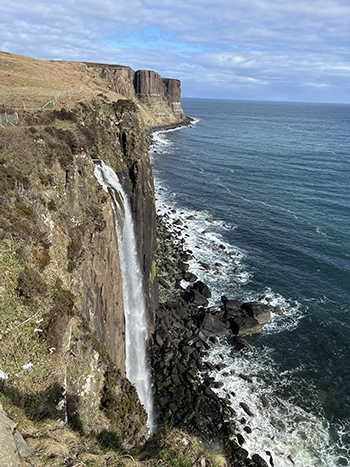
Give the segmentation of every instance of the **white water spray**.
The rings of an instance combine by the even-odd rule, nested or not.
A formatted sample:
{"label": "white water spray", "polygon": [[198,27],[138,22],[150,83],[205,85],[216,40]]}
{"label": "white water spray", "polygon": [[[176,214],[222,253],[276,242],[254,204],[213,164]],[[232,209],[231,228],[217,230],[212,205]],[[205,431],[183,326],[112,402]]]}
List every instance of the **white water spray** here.
{"label": "white water spray", "polygon": [[150,376],[146,355],[146,343],[148,335],[147,314],[142,282],[142,278],[137,251],[133,220],[129,201],[123,189],[115,172],[101,161],[96,165],[94,173],[98,181],[106,192],[110,194],[115,215],[117,236],[123,284],[123,294],[125,325],[126,359],[126,377],[135,385],[140,401],[144,406],[148,416],[148,428],[153,432],[153,404],[151,391]]}

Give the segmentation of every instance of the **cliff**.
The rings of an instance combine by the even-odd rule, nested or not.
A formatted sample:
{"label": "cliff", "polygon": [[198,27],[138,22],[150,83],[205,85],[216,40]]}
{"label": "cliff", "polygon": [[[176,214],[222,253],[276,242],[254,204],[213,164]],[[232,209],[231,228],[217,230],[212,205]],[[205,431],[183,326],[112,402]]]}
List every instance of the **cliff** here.
{"label": "cliff", "polygon": [[[124,446],[131,446],[146,438],[145,415],[133,387],[125,378],[125,354],[122,282],[112,208],[108,197],[98,184],[94,175],[94,159],[102,159],[119,173],[132,201],[136,224],[150,227],[138,229],[139,250],[148,301],[154,305],[157,296],[155,282],[149,281],[155,242],[155,231],[152,227],[154,216],[154,197],[142,122],[134,104],[124,100],[113,102],[94,100],[78,104],[73,110],[23,113],[20,127],[2,129],[1,158],[1,257],[2,261],[1,368],[8,377],[3,388],[9,400],[24,409],[30,418],[53,418],[87,431],[101,431],[108,428],[118,433]],[[154,320],[150,311],[150,323]]]}
{"label": "cliff", "polygon": [[90,99],[100,94],[114,101],[117,97],[133,101],[138,108],[146,129],[180,124],[186,122],[187,118],[182,109],[180,99],[181,95],[180,80],[164,78],[154,71],[144,70],[133,71],[130,67],[119,65],[56,61],[46,61],[0,52],[0,125],[5,118],[6,113],[11,115],[19,110],[32,110],[39,109],[48,110],[65,108],[69,109],[82,99]]}
{"label": "cliff", "polygon": [[109,89],[126,97],[137,102],[139,107],[145,124],[147,128],[163,127],[169,125],[183,123],[187,118],[184,113],[181,106],[181,90],[180,81],[175,79],[162,78],[159,74],[154,71],[148,70],[139,70],[135,72],[128,67],[117,65],[109,65],[86,63],[89,68],[94,70],[99,76],[107,81]]}
{"label": "cliff", "polygon": [[[158,300],[155,264],[156,234],[154,187],[145,136],[146,128],[179,123],[185,120],[180,104],[180,83],[176,80],[164,80],[155,72],[134,71],[127,67],[92,64],[42,61],[0,53],[0,88],[2,95],[0,138],[0,340],[0,401],[9,415],[19,423],[18,427],[35,453],[42,452],[42,461],[36,456],[33,465],[46,465],[51,452],[47,440],[52,438],[52,431],[67,426],[84,436],[92,435],[100,441],[100,447],[107,443],[127,450],[144,443],[148,435],[145,410],[140,404],[134,386],[125,378],[125,338],[121,273],[112,206],[108,195],[104,192],[94,176],[94,160],[101,160],[114,169],[130,199],[134,220],[150,329],[152,333]],[[62,445],[69,451],[68,441]],[[38,421],[42,424],[38,436]]]}

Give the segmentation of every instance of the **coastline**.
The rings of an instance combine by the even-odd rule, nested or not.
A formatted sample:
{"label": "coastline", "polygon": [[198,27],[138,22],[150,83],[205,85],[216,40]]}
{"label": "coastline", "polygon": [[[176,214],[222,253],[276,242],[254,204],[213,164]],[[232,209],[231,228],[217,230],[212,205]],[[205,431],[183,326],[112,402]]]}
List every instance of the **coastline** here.
{"label": "coastline", "polygon": [[[210,368],[210,363],[213,367],[227,363],[229,358],[222,359],[222,352],[230,352],[229,345],[223,346],[213,359],[212,344],[209,338],[210,350],[204,345],[203,353],[210,353],[210,359],[202,354],[199,370],[208,373],[215,381],[212,391],[223,400],[227,398],[226,394],[233,390],[243,398],[250,397],[254,415],[250,418],[254,432],[250,437],[243,432],[245,439],[241,447],[247,449],[251,455],[255,452],[260,452],[269,466],[271,460],[264,450],[272,451],[274,465],[292,466],[294,461],[300,465],[316,465],[315,461],[320,460],[319,465],[332,465],[338,453],[333,447],[332,428],[320,413],[310,411],[295,403],[295,399],[289,399],[279,392],[277,385],[286,381],[289,375],[275,374],[276,367],[271,355],[272,347],[266,348],[271,352],[266,352],[258,345],[258,353],[242,358],[238,353],[233,367],[243,369],[236,371],[235,382],[230,385],[230,391],[226,390],[225,374],[229,369]],[[236,227],[234,220],[230,225],[218,220],[203,203],[200,209],[190,207],[196,203],[182,203],[174,184],[169,190],[165,184],[158,184],[156,192],[158,197],[157,212],[163,215],[173,236],[176,247],[185,248],[187,255],[195,254],[197,259],[189,258],[190,272],[199,272],[199,277],[211,286],[216,295],[210,302],[213,306],[218,303],[218,299],[224,292],[222,284],[227,282],[224,256],[233,252],[229,259],[231,267],[229,280],[235,282],[232,265],[241,263],[242,272],[250,273],[244,251],[237,251],[234,243],[226,243],[220,233]],[[285,310],[285,316],[276,318],[266,326],[266,331],[262,337],[262,342],[267,342],[266,338],[282,327],[288,332],[293,332],[301,316],[297,308],[292,308],[296,303],[290,303],[267,287],[262,293],[255,294],[253,299],[270,298]],[[169,137],[156,134],[156,142],[160,145],[153,148],[155,161],[163,162],[155,165],[155,180],[162,180],[156,176],[167,170],[166,154],[170,154],[175,162],[172,145],[178,149],[180,136],[170,133]],[[237,427],[241,431],[242,407],[235,402],[240,398],[232,396],[230,401],[225,401],[238,413],[233,417]],[[204,263],[210,263],[211,270],[203,270]],[[189,196],[195,196],[194,190],[188,190]],[[225,383],[223,387],[214,387],[221,382]],[[242,382],[248,374],[245,388]],[[220,281],[219,293],[215,284]],[[189,132],[185,130],[185,137],[189,138]],[[296,437],[289,438],[291,433],[295,433]],[[253,345],[261,339],[253,339]],[[246,365],[240,365],[243,359]],[[237,386],[237,377],[241,380]],[[167,314],[173,313],[167,309]],[[180,351],[178,345],[175,350]],[[165,289],[160,285],[160,290]],[[217,265],[219,261],[223,264]]]}
{"label": "coastline", "polygon": [[147,129],[146,134],[147,132],[147,137],[152,137],[153,134],[158,131],[165,131],[172,130],[188,126],[192,124],[195,120],[195,119],[189,116],[186,116],[186,118],[180,122],[163,125],[155,126],[153,126]]}
{"label": "coastline", "polygon": [[[224,384],[216,382],[213,373],[225,369],[225,363],[211,364],[206,358],[212,345],[226,339],[230,342],[233,354],[239,355],[253,351],[247,342],[230,331],[224,304],[210,307],[203,299],[209,298],[210,291],[189,269],[188,261],[194,256],[185,248],[165,215],[157,217],[158,240],[157,271],[159,279],[160,306],[156,314],[156,325],[151,346],[151,357],[153,374],[156,420],[158,427],[171,427],[183,429],[200,437],[207,447],[213,450],[222,449],[230,464],[237,467],[244,466],[268,466],[267,461],[273,466],[272,456],[265,453],[250,453],[245,448],[245,439],[252,431],[249,420],[254,415],[248,404],[242,400],[238,401],[247,416],[239,419],[229,400],[218,396],[215,391]],[[251,381],[247,375],[241,374],[240,378]],[[189,284],[187,288],[183,287],[184,281]],[[197,289],[198,282],[203,295]]]}

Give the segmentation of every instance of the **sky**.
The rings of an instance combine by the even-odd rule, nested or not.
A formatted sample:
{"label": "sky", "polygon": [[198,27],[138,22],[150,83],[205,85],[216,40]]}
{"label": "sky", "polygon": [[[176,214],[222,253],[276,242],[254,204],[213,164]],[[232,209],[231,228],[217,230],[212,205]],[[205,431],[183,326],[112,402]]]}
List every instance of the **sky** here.
{"label": "sky", "polygon": [[158,72],[162,77],[181,79],[182,97],[187,97],[284,101],[350,103],[350,0],[58,0],[20,0],[14,1],[0,0],[0,50],[36,58],[75,61],[87,61],[125,65],[135,69],[149,69]]}

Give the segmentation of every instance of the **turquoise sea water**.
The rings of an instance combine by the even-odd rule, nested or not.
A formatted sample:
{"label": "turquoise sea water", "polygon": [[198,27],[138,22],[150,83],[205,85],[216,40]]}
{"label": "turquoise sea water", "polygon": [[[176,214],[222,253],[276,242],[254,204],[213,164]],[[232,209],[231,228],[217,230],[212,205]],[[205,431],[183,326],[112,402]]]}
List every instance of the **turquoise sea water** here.
{"label": "turquoise sea water", "polygon": [[[151,155],[157,190],[159,211],[168,214],[170,221],[181,218],[185,224],[179,233],[196,257],[190,266],[212,289],[213,303],[218,303],[222,294],[242,300],[268,299],[282,307],[285,316],[275,316],[259,336],[248,338],[255,351],[252,355],[233,360],[228,342],[212,348],[210,359],[214,362],[224,357],[226,364],[232,367],[232,372],[249,374],[254,381],[253,386],[233,375],[230,380],[223,376],[225,386],[221,391],[223,395],[238,389],[255,411],[255,421],[250,421],[254,431],[247,439],[247,447],[251,452],[267,449],[273,453],[276,466],[298,465],[303,466],[350,466],[350,146],[350,105],[253,102],[185,99],[182,103],[185,113],[196,119],[193,126],[158,134]],[[200,267],[199,260],[209,263],[211,268],[209,272]],[[268,408],[261,403],[263,393],[271,403]],[[191,214],[196,220],[187,219]]]}

